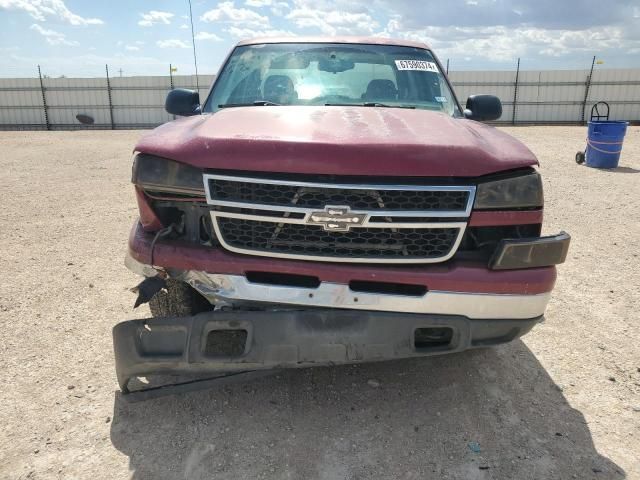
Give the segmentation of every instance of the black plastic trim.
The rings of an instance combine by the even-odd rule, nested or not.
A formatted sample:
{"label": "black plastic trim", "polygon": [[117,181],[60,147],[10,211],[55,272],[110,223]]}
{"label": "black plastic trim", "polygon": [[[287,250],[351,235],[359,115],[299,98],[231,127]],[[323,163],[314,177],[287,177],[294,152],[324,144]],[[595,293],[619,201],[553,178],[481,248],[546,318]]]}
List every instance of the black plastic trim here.
{"label": "black plastic trim", "polygon": [[[217,373],[368,362],[457,352],[478,346],[496,345],[513,339],[528,332],[534,325],[542,320],[542,316],[529,319],[471,319],[461,316],[348,310],[340,309],[306,309],[285,311],[226,311],[205,312],[191,317],[174,317],[124,321],[113,328],[113,336],[117,378],[123,392],[128,392],[129,379],[148,375]],[[207,353],[207,339],[211,331],[241,330],[246,332],[246,349],[241,355],[213,356]],[[451,329],[446,342],[416,346],[415,333],[421,329]]]}
{"label": "black plastic trim", "polygon": [[569,234],[563,231],[556,235],[536,238],[508,239],[501,240],[489,262],[489,269],[496,270],[517,269],[543,267],[560,264],[565,261],[570,243],[571,238]]}

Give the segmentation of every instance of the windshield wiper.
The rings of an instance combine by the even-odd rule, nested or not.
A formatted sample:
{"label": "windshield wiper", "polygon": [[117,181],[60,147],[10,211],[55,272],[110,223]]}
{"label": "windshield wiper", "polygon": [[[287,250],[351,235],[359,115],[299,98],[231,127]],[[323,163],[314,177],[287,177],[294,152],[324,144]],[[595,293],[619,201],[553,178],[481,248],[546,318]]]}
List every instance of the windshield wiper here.
{"label": "windshield wiper", "polygon": [[260,106],[281,106],[280,104],[276,103],[266,100],[257,100],[250,103],[237,103],[219,104],[218,107],[221,108],[239,107]]}
{"label": "windshield wiper", "polygon": [[362,105],[368,107],[376,107],[397,108],[414,109],[417,107],[410,105],[392,105],[376,102],[366,102]]}
{"label": "windshield wiper", "polygon": [[367,102],[363,103],[350,103],[352,104],[344,103],[326,103],[325,106],[354,106],[375,107],[394,108],[415,109],[415,106],[407,105],[392,105],[376,102]]}

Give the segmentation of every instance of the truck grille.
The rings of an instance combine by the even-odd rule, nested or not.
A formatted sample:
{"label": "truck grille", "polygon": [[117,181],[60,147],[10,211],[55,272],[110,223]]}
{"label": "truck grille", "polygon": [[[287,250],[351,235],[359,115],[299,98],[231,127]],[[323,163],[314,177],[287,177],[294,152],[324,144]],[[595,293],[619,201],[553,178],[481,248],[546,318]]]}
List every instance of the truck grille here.
{"label": "truck grille", "polygon": [[274,257],[341,262],[401,263],[428,263],[445,261],[454,254],[462,238],[475,194],[475,186],[455,186],[389,185],[379,184],[363,185],[302,182],[205,174],[204,179],[208,203],[214,207],[211,211],[213,225],[222,247],[234,252]]}
{"label": "truck grille", "polygon": [[448,254],[454,244],[458,233],[458,228],[407,228],[403,229],[383,228],[355,228],[347,232],[328,232],[319,227],[294,224],[284,224],[232,218],[219,218],[218,223],[220,232],[225,243],[236,248],[280,254],[309,255],[321,257],[338,257],[351,258],[366,257],[372,259],[412,259],[439,258]]}

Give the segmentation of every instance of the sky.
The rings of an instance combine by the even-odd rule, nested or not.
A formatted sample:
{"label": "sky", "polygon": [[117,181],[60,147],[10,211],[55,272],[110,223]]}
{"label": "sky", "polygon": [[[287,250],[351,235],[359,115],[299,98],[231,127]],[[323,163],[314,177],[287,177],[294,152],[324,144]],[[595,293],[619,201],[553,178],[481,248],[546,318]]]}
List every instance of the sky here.
{"label": "sky", "polygon": [[[588,69],[594,56],[598,56],[598,68],[640,68],[640,0],[240,0],[192,0],[194,29],[199,73],[215,74],[229,50],[241,39],[262,36],[339,35],[361,35],[405,38],[427,42],[444,64],[449,58],[451,70],[513,70],[519,57],[523,69]],[[171,63],[180,75],[194,73],[188,0],[183,0],[0,0],[0,77],[36,76],[38,64],[46,76],[103,76],[106,63],[112,75],[167,75]]]}

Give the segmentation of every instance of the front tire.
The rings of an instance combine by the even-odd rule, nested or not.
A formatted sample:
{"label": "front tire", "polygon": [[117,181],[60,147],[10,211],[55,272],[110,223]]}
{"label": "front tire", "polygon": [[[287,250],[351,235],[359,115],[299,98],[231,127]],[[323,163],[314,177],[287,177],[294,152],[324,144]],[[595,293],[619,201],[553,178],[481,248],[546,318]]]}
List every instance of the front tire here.
{"label": "front tire", "polygon": [[213,306],[201,295],[189,285],[184,282],[172,279],[166,281],[166,289],[161,290],[154,295],[149,302],[150,309],[153,317],[174,317],[189,316],[206,311],[212,310]]}
{"label": "front tire", "polygon": [[581,151],[579,151],[576,153],[575,160],[577,164],[583,164],[585,161],[585,152]]}

